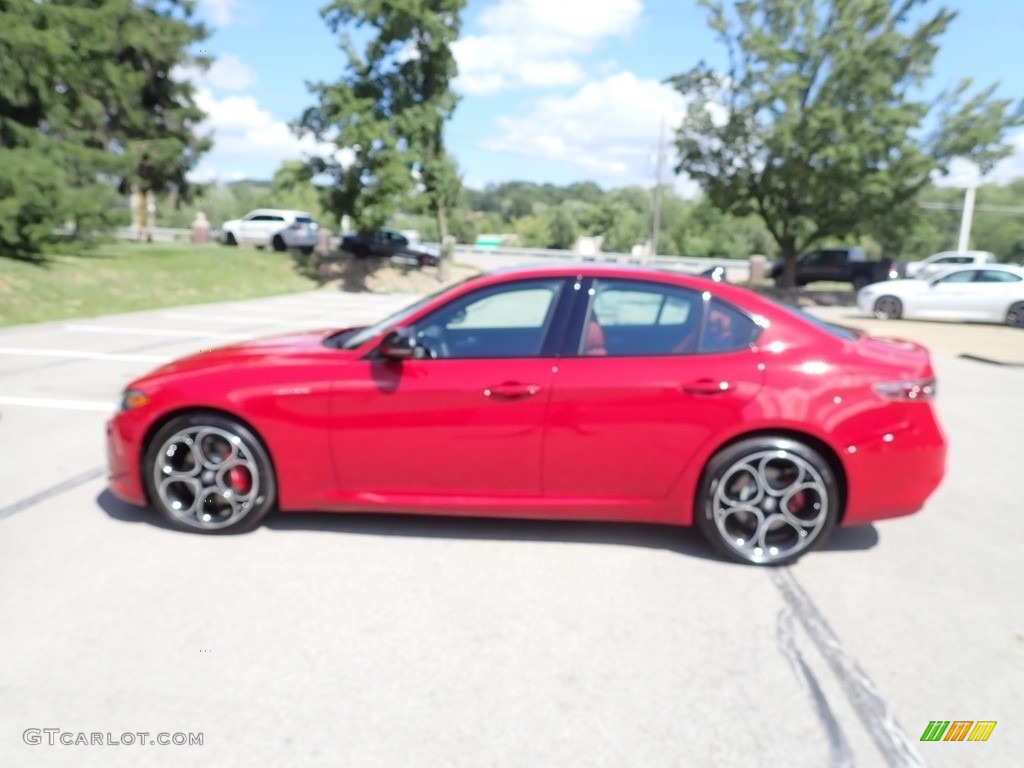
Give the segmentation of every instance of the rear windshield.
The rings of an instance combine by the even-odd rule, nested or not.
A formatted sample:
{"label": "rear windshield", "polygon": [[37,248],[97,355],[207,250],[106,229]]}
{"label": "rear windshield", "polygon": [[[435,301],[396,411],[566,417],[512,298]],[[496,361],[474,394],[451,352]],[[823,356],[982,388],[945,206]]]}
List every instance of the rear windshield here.
{"label": "rear windshield", "polygon": [[310,217],[306,216],[297,216],[295,221],[299,223],[314,223],[314,219]]}
{"label": "rear windshield", "polygon": [[788,304],[778,302],[777,305],[798,318],[824,331],[837,338],[845,340],[855,340],[864,334],[861,331],[832,323],[828,322],[808,313],[801,309]]}

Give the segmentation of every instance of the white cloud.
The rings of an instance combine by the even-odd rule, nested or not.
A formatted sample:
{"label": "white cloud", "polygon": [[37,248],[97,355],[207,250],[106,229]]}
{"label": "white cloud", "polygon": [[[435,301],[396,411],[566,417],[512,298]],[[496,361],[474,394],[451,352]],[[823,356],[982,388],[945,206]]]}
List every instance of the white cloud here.
{"label": "white cloud", "polygon": [[465,35],[452,46],[461,72],[454,86],[463,93],[479,95],[517,87],[546,87],[572,85],[584,82],[585,74],[577,59],[594,51],[606,37],[631,33],[644,9],[640,0],[500,0],[481,13],[479,22],[483,34]]}
{"label": "white cloud", "polygon": [[216,98],[209,88],[200,87],[196,93],[196,103],[207,115],[207,119],[200,125],[199,133],[213,136],[214,146],[190,177],[196,180],[232,180],[236,178],[268,178],[284,160],[301,159],[310,155],[334,156],[342,163],[351,162],[352,154],[349,150],[337,150],[333,145],[318,142],[310,136],[296,137],[285,121],[279,120],[268,110],[262,108],[254,97],[234,95],[223,98]]}
{"label": "white cloud", "polygon": [[1010,138],[1009,142],[1013,147],[1013,154],[998,163],[992,172],[985,177],[985,181],[1003,184],[1012,181],[1024,178],[1024,130]]}
{"label": "white cloud", "polygon": [[251,67],[238,57],[228,52],[218,57],[206,72],[195,66],[177,66],[172,69],[171,76],[176,80],[189,80],[198,88],[216,88],[221,90],[240,91],[246,91],[257,82],[257,77],[255,72]]}
{"label": "white cloud", "polygon": [[236,15],[241,5],[240,0],[199,0],[199,6],[203,14],[213,26],[220,27],[226,27],[231,25],[236,19]]}
{"label": "white cloud", "polygon": [[[632,72],[623,72],[603,79],[589,82],[569,97],[553,96],[540,99],[531,111],[524,115],[497,117],[498,137],[481,142],[482,148],[558,163],[601,183],[615,185],[639,184],[652,187],[655,177],[655,160],[661,119],[665,117],[667,153],[663,180],[668,181],[674,177],[674,154],[671,148],[672,132],[681,122],[684,112],[684,99],[678,92],[657,80],[637,78]],[[696,188],[686,180],[676,185],[682,193],[692,194]]]}
{"label": "white cloud", "polygon": [[1005,184],[1012,181],[1024,178],[1024,131],[1009,137],[1008,142],[1012,148],[1012,154],[999,162],[989,173],[982,177],[976,164],[960,158],[954,159],[950,164],[949,173],[942,177],[937,173],[933,174],[933,181],[937,186],[952,187],[965,187],[972,184],[985,183]]}

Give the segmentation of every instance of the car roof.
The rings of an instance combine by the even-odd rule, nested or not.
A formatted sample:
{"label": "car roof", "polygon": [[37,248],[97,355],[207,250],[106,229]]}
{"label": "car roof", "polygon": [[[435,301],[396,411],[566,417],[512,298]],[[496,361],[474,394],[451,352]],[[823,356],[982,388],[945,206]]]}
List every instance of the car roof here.
{"label": "car roof", "polygon": [[943,269],[935,278],[949,275],[958,272],[983,270],[986,271],[1003,271],[1024,277],[1024,266],[1012,264],[987,263],[983,264],[967,264],[950,267]]}
{"label": "car roof", "polygon": [[247,217],[256,214],[275,214],[310,217],[312,218],[310,212],[291,209],[283,209],[261,208],[259,209],[255,209],[246,214]]}
{"label": "car roof", "polygon": [[556,277],[596,277],[644,280],[676,285],[711,294],[737,304],[751,312],[772,311],[773,302],[757,293],[744,287],[724,282],[718,282],[695,273],[631,264],[606,264],[565,260],[553,262],[514,265],[496,268],[481,275],[481,279],[492,279],[496,281],[507,278]]}
{"label": "car roof", "polygon": [[927,258],[932,259],[940,257],[957,256],[968,256],[975,257],[979,256],[984,257],[994,257],[993,253],[985,251],[974,250],[960,251],[952,250],[935,253]]}

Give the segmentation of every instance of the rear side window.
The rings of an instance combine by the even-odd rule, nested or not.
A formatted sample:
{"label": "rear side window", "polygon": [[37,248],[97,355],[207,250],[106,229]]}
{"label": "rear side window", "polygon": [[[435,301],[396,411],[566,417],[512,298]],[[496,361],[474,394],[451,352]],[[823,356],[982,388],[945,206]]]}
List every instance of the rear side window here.
{"label": "rear side window", "polygon": [[712,299],[708,308],[708,313],[701,332],[700,353],[719,353],[742,350],[754,341],[759,330],[758,326],[746,315],[731,305],[718,299]]}
{"label": "rear side window", "polygon": [[985,270],[980,273],[977,282],[1019,282],[1022,280],[1021,276],[1002,270]]}

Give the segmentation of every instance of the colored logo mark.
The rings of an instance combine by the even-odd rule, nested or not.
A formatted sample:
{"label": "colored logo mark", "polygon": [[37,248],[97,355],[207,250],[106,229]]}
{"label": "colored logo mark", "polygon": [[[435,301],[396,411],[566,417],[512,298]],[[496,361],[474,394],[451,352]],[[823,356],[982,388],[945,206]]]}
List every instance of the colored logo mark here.
{"label": "colored logo mark", "polygon": [[998,721],[930,721],[920,740],[926,741],[988,741]]}

